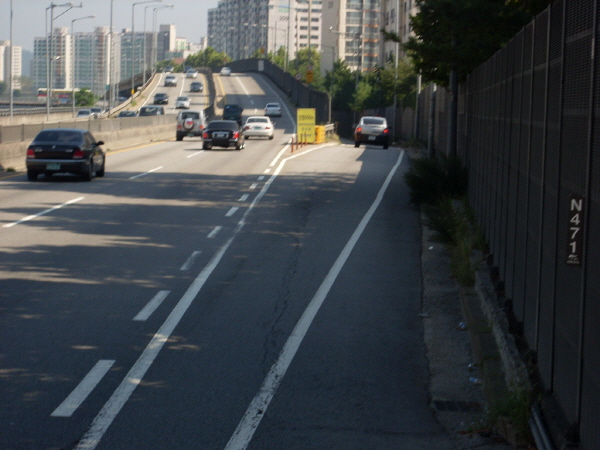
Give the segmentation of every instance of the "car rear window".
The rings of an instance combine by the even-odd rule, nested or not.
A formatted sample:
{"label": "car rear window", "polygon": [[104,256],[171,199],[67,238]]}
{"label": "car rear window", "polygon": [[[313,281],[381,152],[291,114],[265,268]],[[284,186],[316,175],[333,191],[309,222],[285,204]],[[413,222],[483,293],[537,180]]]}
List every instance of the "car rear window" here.
{"label": "car rear window", "polygon": [[182,120],[188,119],[190,118],[196,120],[198,120],[200,117],[199,113],[189,112],[185,113],[184,112],[181,116]]}
{"label": "car rear window", "polygon": [[210,129],[216,129],[231,130],[233,131],[238,130],[238,125],[236,122],[228,121],[214,121],[210,123],[209,124],[207,128]]}
{"label": "car rear window", "polygon": [[372,119],[363,119],[363,123],[367,125],[384,125],[385,123],[384,119],[374,118],[370,118]]}
{"label": "car rear window", "polygon": [[249,118],[248,121],[249,123],[253,123],[257,122],[266,123],[268,122],[268,119],[264,118]]}
{"label": "car rear window", "polygon": [[78,132],[68,131],[60,131],[46,130],[41,132],[36,136],[35,141],[40,142],[42,141],[47,142],[63,142],[78,143],[82,142],[82,133]]}

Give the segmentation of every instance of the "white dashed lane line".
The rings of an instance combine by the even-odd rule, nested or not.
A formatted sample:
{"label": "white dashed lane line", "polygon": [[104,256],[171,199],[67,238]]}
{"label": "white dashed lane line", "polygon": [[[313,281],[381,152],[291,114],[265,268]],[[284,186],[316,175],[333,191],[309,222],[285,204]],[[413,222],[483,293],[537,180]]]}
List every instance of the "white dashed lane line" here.
{"label": "white dashed lane line", "polygon": [[171,291],[165,290],[158,292],[150,301],[133,319],[135,321],[143,321],[147,320],[150,316],[158,307],[168,295]]}

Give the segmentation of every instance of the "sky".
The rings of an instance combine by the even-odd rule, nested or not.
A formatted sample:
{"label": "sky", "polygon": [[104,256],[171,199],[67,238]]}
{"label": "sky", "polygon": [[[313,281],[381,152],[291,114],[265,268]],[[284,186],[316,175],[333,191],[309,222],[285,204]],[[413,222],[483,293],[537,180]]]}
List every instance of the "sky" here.
{"label": "sky", "polygon": [[[161,4],[158,0],[154,2],[135,5],[135,31],[144,31],[144,11],[146,15],[146,30],[151,31],[154,8],[169,4],[173,4],[175,8],[163,8],[156,11],[157,24],[172,24],[176,26],[177,37],[186,38],[189,42],[198,43],[207,33],[207,10],[217,7],[218,0],[163,0]],[[56,6],[70,2],[70,0],[12,0],[13,10],[13,43],[28,51],[33,51],[34,37],[44,37],[46,28],[45,23],[46,10],[53,2]],[[111,0],[75,0],[74,5],[83,7],[74,7],[59,17],[68,8],[54,7],[54,27],[65,27],[70,30],[72,20],[92,15],[96,18],[74,21],[74,32],[91,32],[97,26],[110,26],[110,18]],[[132,5],[145,0],[113,0],[113,30],[118,32],[125,28],[132,29]],[[0,40],[10,40],[10,0],[0,0]]]}

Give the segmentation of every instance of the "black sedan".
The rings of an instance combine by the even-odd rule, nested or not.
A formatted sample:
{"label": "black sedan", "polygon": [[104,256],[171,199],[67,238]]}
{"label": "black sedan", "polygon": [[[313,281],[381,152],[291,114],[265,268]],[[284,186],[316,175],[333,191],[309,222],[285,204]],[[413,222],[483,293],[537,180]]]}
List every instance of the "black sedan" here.
{"label": "black sedan", "polygon": [[106,155],[104,150],[100,147],[105,142],[96,140],[89,131],[82,129],[60,128],[56,129],[47,129],[40,132],[34,139],[27,150],[26,157],[27,176],[30,181],[36,180],[39,174],[50,176],[56,173],[68,173],[80,175],[87,181],[91,181],[94,174],[99,177],[103,177],[105,173],[105,165]]}
{"label": "black sedan", "polygon": [[217,120],[209,123],[203,133],[203,149],[210,149],[214,146],[225,147],[235,147],[236,150],[240,150],[245,147],[245,140],[242,128],[236,120]]}
{"label": "black sedan", "polygon": [[153,100],[153,104],[157,105],[160,104],[168,104],[169,100],[169,98],[168,94],[164,93],[156,93]]}

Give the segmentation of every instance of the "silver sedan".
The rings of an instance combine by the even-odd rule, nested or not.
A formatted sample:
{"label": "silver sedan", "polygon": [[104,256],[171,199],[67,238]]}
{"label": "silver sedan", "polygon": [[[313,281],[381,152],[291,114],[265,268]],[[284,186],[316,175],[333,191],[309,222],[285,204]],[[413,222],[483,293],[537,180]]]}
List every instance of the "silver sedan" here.
{"label": "silver sedan", "polygon": [[269,139],[273,139],[274,133],[274,124],[269,117],[261,116],[250,116],[247,120],[243,127],[243,133],[246,138],[253,137],[268,137]]}

